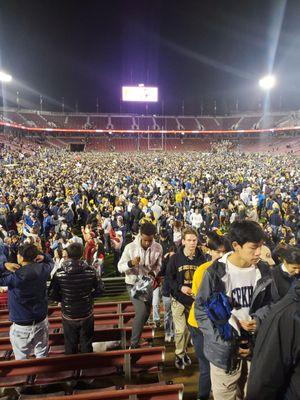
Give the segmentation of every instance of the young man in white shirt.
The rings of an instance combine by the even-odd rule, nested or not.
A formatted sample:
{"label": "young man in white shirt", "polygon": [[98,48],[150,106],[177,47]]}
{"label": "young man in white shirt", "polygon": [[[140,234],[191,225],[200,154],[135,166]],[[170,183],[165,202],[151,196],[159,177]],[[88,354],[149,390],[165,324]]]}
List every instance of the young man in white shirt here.
{"label": "young man in white shirt", "polygon": [[132,326],[131,348],[136,348],[138,347],[143,328],[147,321],[150,315],[152,302],[152,298],[146,301],[132,296],[132,289],[137,280],[142,276],[146,276],[151,278],[154,280],[160,271],[162,262],[162,246],[153,239],[156,233],[156,227],[152,223],[146,222],[141,226],[140,233],[133,242],[126,245],[120,260],[118,263],[118,269],[120,273],[125,273],[125,282],[134,307],[135,315]]}
{"label": "young man in white shirt", "polygon": [[203,222],[203,218],[198,208],[196,208],[194,213],[191,214],[190,219],[191,224],[194,229],[198,232]]}
{"label": "young man in white shirt", "polygon": [[[258,330],[261,322],[267,315],[273,299],[273,282],[269,266],[260,261],[261,248],[264,241],[264,233],[259,224],[253,221],[245,221],[233,222],[229,234],[229,238],[233,251],[226,254],[220,259],[215,262],[207,269],[195,302],[195,316],[204,336],[204,354],[210,362],[213,395],[215,400],[232,400],[244,398],[244,389],[247,378],[247,362],[251,357],[254,333]],[[207,311],[217,296],[221,296],[231,310],[226,321],[213,320],[212,314]],[[218,307],[213,309],[218,311],[222,305],[218,302]],[[226,329],[226,336],[222,328]]]}

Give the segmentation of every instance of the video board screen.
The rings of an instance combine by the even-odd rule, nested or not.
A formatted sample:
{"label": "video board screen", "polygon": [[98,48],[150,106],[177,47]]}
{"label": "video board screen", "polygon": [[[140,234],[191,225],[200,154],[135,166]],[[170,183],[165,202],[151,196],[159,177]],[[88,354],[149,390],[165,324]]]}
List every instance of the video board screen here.
{"label": "video board screen", "polygon": [[141,102],[157,102],[158,100],[158,88],[156,87],[148,87],[141,85],[137,86],[123,86],[122,89],[122,101]]}

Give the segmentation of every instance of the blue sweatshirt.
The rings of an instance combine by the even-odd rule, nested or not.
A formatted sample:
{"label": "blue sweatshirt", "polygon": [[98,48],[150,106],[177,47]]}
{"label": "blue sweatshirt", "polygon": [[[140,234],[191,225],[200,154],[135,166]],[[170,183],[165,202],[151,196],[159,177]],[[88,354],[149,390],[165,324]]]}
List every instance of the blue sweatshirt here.
{"label": "blue sweatshirt", "polygon": [[33,262],[21,267],[14,273],[7,271],[4,266],[4,263],[0,263],[0,286],[8,286],[8,299],[9,317],[12,322],[31,325],[35,321],[40,321],[46,318],[48,310],[47,281],[50,277],[50,273],[53,267],[53,263],[51,257],[47,255],[44,255],[44,261],[40,263]]}

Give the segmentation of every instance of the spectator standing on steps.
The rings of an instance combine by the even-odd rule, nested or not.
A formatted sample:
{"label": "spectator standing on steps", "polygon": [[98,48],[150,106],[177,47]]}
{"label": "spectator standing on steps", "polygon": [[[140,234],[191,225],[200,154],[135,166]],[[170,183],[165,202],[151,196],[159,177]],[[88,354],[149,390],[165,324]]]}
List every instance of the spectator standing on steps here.
{"label": "spectator standing on steps", "polygon": [[[204,341],[203,334],[199,328],[198,324],[195,318],[195,304],[194,302],[189,313],[188,324],[189,332],[190,332],[199,366],[199,374],[198,395],[197,400],[209,400],[211,388],[210,373],[210,365],[204,354]],[[227,252],[231,250],[229,243],[224,236],[220,236],[214,231],[208,232],[207,236],[208,240],[206,245],[208,249],[208,252],[211,257],[211,260],[206,262],[198,267],[193,277],[192,289],[194,296],[196,296],[201,285],[205,272],[209,266],[211,266],[213,262],[223,256]]]}
{"label": "spectator standing on steps", "polygon": [[4,262],[0,267],[0,286],[8,286],[8,291],[9,317],[12,322],[10,330],[10,339],[14,354],[16,360],[27,359],[33,352],[37,359],[48,356],[48,311],[47,284],[53,264],[51,257],[47,255],[40,255],[36,246],[29,244],[24,244],[19,246],[17,256],[18,264]]}
{"label": "spectator standing on steps", "polygon": [[147,321],[150,315],[152,302],[152,296],[146,301],[132,296],[132,289],[141,276],[151,277],[153,281],[159,273],[161,269],[162,259],[162,246],[153,239],[156,233],[156,227],[151,223],[145,222],[140,229],[140,233],[133,242],[127,244],[120,260],[118,264],[118,268],[121,273],[125,273],[125,280],[127,288],[135,310],[135,315],[132,327],[131,348],[135,348],[139,346],[139,342],[143,328]]}
{"label": "spectator standing on steps", "polygon": [[171,295],[171,306],[175,331],[175,366],[179,369],[183,369],[187,366],[191,365],[191,360],[187,353],[187,348],[190,336],[188,330],[187,319],[189,312],[194,300],[192,290],[192,283],[194,273],[199,266],[205,262],[205,258],[201,250],[197,247],[198,241],[198,234],[196,230],[190,227],[186,227],[182,233],[182,246],[170,259],[167,268],[167,273],[166,278],[169,282]]}
{"label": "spectator standing on steps", "polygon": [[[256,332],[258,331],[261,323],[270,311],[270,307],[274,300],[273,280],[269,266],[260,260],[261,250],[265,237],[264,233],[259,224],[253,221],[236,221],[231,225],[228,237],[233,251],[225,254],[222,258],[217,260],[206,270],[195,301],[195,316],[204,337],[204,354],[210,363],[211,379],[213,395],[215,400],[230,400],[243,399],[246,386],[248,371]],[[223,312],[226,305],[226,314]]]}
{"label": "spectator standing on steps", "polygon": [[53,276],[49,289],[49,296],[52,300],[61,302],[62,312],[62,319],[64,334],[65,354],[75,354],[79,352],[84,353],[94,352],[92,346],[94,330],[94,320],[93,309],[94,297],[102,295],[103,290],[99,274],[97,270],[82,260],[83,252],[83,246],[79,243],[72,243],[66,248],[67,258]]}

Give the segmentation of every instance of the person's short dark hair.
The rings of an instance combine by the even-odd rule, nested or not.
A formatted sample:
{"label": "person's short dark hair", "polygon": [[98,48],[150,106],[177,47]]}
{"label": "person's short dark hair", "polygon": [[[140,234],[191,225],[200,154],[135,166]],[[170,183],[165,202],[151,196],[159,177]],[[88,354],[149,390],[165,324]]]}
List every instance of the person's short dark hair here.
{"label": "person's short dark hair", "polygon": [[182,226],[182,222],[178,220],[174,220],[174,227],[178,229],[180,229]]}
{"label": "person's short dark hair", "polygon": [[223,247],[225,248],[225,252],[228,252],[232,250],[228,239],[225,235],[220,235],[217,233],[213,231],[207,233],[207,247],[211,250],[215,250],[215,251]]}
{"label": "person's short dark hair", "polygon": [[83,246],[79,243],[70,243],[66,248],[67,253],[69,258],[74,259],[79,259],[82,257],[83,253]]}
{"label": "person's short dark hair", "polygon": [[300,264],[300,248],[295,246],[293,246],[286,244],[281,244],[276,247],[274,252],[274,256],[279,258],[280,259],[285,261],[289,264]]}
{"label": "person's short dark hair", "polygon": [[169,236],[168,233],[167,229],[163,228],[160,230],[160,236],[163,238],[167,238]]}
{"label": "person's short dark hair", "polygon": [[78,229],[74,227],[71,228],[71,232],[73,235],[77,235],[78,233]]}
{"label": "person's short dark hair", "polygon": [[156,229],[155,225],[149,222],[145,222],[141,227],[140,232],[142,234],[149,236],[155,235],[156,233]]}
{"label": "person's short dark hair", "polygon": [[34,261],[38,254],[38,250],[36,246],[30,243],[26,243],[21,245],[18,247],[18,254],[21,255],[26,262],[30,262]]}
{"label": "person's short dark hair", "polygon": [[236,221],[232,224],[231,224],[228,236],[230,243],[237,242],[241,247],[247,242],[258,243],[265,240],[265,235],[260,225],[256,222],[248,220],[244,220],[240,221]]}

